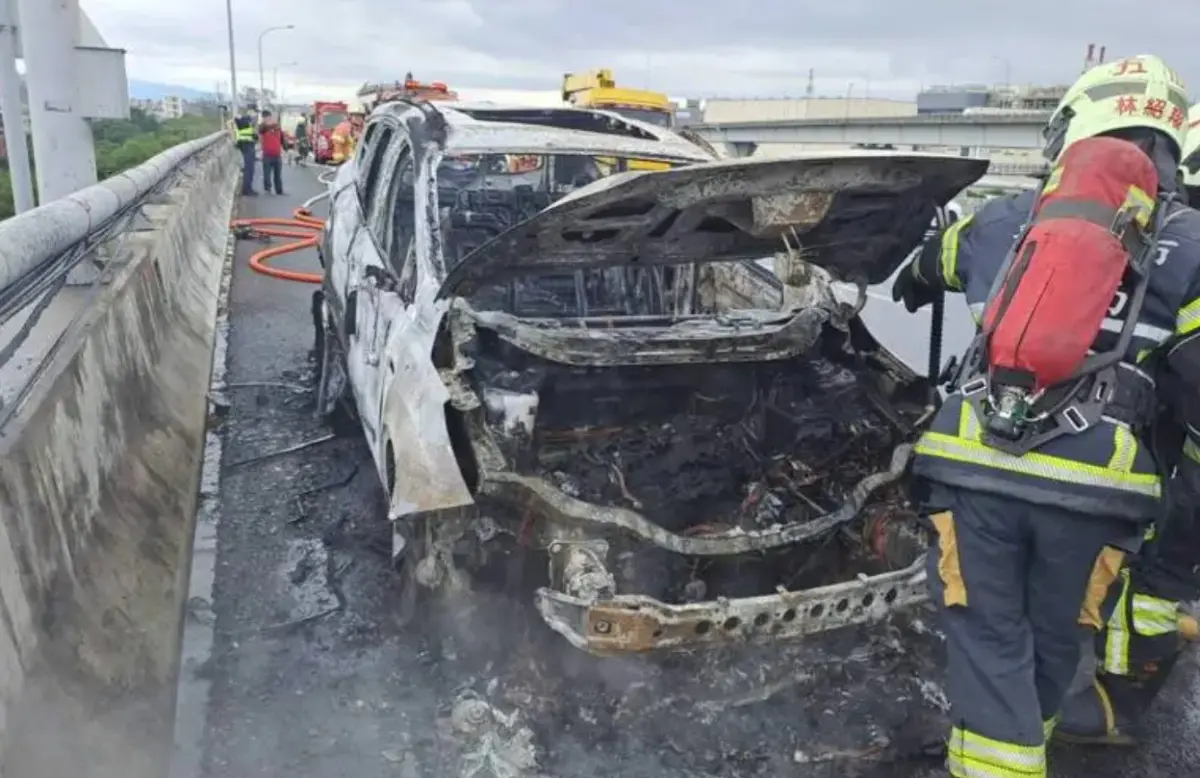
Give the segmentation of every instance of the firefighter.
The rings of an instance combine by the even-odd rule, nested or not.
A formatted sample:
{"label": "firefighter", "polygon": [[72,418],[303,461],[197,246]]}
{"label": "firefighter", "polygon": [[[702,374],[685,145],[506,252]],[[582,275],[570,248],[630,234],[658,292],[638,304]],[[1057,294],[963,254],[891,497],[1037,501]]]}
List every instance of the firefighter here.
{"label": "firefighter", "polygon": [[335,165],[340,164],[350,157],[351,151],[352,133],[353,129],[350,120],[346,119],[337,124],[331,134],[331,159]]}
{"label": "firefighter", "polygon": [[1165,493],[1174,505],[1161,527],[1148,532],[1147,543],[1121,572],[1118,586],[1112,588],[1104,610],[1107,618],[1104,630],[1097,635],[1095,661],[1085,662],[1061,708],[1059,720],[1053,734],[1056,739],[1070,744],[1129,747],[1137,744],[1146,712],[1167,681],[1187,642],[1200,639],[1200,626],[1192,615],[1183,611],[1183,604],[1200,598],[1200,524],[1197,520],[1197,458],[1193,448],[1189,466],[1182,466]]}
{"label": "firefighter", "polygon": [[[1182,603],[1200,598],[1200,524],[1188,500],[1200,490],[1200,485],[1176,482],[1167,489],[1172,502],[1162,526],[1148,535],[1146,545],[1121,574],[1121,586],[1110,593],[1109,614],[1104,631],[1096,639],[1096,661],[1083,664],[1072,691],[1064,702],[1054,734],[1057,740],[1082,745],[1127,746],[1136,745],[1143,716],[1165,683],[1187,640],[1200,638],[1200,628],[1192,614],[1180,614],[1173,623],[1168,615],[1180,612]],[[1200,104],[1189,109],[1189,131],[1184,141],[1178,181],[1193,209],[1200,204]],[[1178,432],[1186,428],[1186,417],[1175,408],[1167,406],[1164,436],[1174,435],[1164,469],[1178,466],[1180,456],[1197,453]],[[1178,481],[1195,475],[1189,466],[1176,476]]]}
{"label": "firefighter", "polygon": [[[1185,401],[1200,392],[1172,391],[1184,386],[1200,388],[1200,336],[1200,296],[1200,213],[1175,204],[1159,238],[1157,259],[1126,360],[1119,366],[1116,391],[1099,422],[1077,433],[1058,438],[1021,457],[1004,453],[981,442],[978,417],[959,389],[950,394],[915,447],[913,489],[937,535],[936,547],[929,555],[929,582],[947,640],[947,693],[952,706],[952,727],[947,744],[947,766],[952,776],[1046,776],[1045,747],[1081,658],[1082,630],[1103,630],[1109,588],[1122,574],[1125,557],[1139,549],[1147,527],[1162,515],[1162,477],[1146,432],[1155,418],[1158,401],[1168,401],[1200,431],[1200,403]],[[1184,86],[1158,57],[1138,56],[1089,69],[1066,93],[1045,130],[1047,158],[1053,162],[1076,140],[1113,135],[1136,144],[1155,164],[1165,194],[1174,189],[1187,129]],[[892,296],[914,312],[945,290],[962,292],[977,320],[1039,193],[1031,191],[996,199],[946,229],[897,275]],[[1111,350],[1128,313],[1127,296],[1117,294],[1095,346]],[[1182,457],[1180,468],[1200,468],[1200,461]]]}

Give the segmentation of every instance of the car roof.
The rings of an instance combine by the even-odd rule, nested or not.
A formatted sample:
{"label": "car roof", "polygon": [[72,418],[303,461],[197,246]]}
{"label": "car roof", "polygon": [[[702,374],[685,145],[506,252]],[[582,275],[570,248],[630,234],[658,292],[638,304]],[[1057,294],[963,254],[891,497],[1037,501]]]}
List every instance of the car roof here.
{"label": "car roof", "polygon": [[548,152],[573,153],[609,153],[620,156],[659,157],[691,161],[712,161],[713,157],[700,147],[668,129],[624,117],[613,112],[569,107],[527,106],[478,102],[426,103],[421,107],[405,102],[393,102],[377,107],[371,116],[392,115],[407,121],[429,119],[433,108],[446,124],[446,141],[444,147],[447,152],[494,151],[534,151],[544,149]]}

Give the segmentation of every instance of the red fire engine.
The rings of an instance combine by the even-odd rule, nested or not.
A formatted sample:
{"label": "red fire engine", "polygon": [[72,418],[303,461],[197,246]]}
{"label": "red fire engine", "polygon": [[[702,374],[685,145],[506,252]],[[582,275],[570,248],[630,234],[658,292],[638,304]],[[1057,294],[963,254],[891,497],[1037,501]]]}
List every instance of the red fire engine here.
{"label": "red fire engine", "polygon": [[311,120],[308,128],[309,138],[315,161],[319,164],[326,164],[331,160],[333,148],[332,139],[332,132],[341,122],[346,121],[349,115],[349,106],[343,102],[318,101],[313,103]]}

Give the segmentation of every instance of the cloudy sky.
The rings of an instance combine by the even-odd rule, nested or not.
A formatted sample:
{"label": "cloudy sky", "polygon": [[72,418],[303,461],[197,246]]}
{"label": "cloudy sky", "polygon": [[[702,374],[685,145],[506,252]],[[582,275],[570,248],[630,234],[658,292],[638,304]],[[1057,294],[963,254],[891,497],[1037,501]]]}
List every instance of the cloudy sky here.
{"label": "cloudy sky", "polygon": [[[811,67],[818,94],[911,98],[923,85],[972,82],[1059,83],[1078,74],[1089,41],[1108,45],[1109,58],[1136,53],[1160,53],[1200,94],[1200,49],[1193,44],[1200,25],[1200,3],[1150,1],[1136,4],[1114,0],[1005,0],[979,3],[955,0],[621,0],[232,0],[239,84],[258,84],[258,35],[270,26],[294,24],[296,29],[269,33],[262,47],[268,88],[277,65],[281,90],[288,99],[305,100],[349,92],[366,80],[393,80],[411,70],[418,79],[446,81],[469,97],[489,97],[487,90],[532,90],[553,95],[564,71],[611,66],[619,82],[666,91],[673,96],[781,96],[802,94]],[[225,5],[221,0],[81,0],[111,46],[126,48],[129,77],[211,90],[230,80]],[[1170,13],[1141,25],[1158,5]]]}

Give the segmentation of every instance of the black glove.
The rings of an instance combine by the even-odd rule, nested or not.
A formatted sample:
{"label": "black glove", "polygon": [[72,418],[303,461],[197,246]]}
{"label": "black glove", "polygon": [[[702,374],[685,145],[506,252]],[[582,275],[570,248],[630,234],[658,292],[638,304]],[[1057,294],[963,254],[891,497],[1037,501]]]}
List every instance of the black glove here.
{"label": "black glove", "polygon": [[937,298],[940,291],[919,280],[914,273],[913,263],[908,263],[898,274],[892,286],[892,299],[897,302],[903,301],[905,307],[910,313],[914,313],[924,306],[933,303]]}

